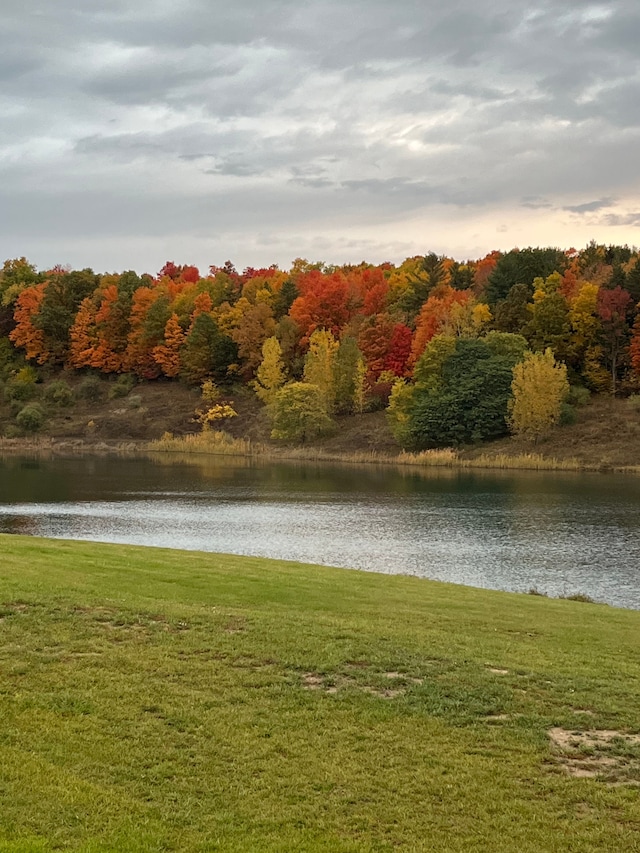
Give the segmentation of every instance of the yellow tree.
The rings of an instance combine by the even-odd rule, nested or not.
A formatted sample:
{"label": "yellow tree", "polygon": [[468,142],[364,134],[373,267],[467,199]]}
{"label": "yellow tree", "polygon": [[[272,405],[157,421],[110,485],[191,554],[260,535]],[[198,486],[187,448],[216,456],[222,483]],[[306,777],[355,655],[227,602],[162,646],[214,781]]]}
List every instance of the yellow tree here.
{"label": "yellow tree", "polygon": [[286,376],[282,358],[282,349],[277,338],[273,336],[265,341],[262,347],[262,361],[256,372],[256,380],[251,384],[258,397],[267,405],[271,404],[276,394],[284,384]]}
{"label": "yellow tree", "polygon": [[569,391],[566,365],[556,362],[552,349],[548,348],[542,353],[527,353],[523,361],[517,364],[513,369],[512,398],[509,405],[508,424],[514,434],[535,441],[551,427],[559,421],[562,404]]}
{"label": "yellow tree", "polygon": [[586,351],[596,344],[600,325],[600,321],[597,314],[597,303],[599,289],[598,285],[587,282],[582,282],[577,286],[577,290],[569,303],[569,321],[571,328],[571,341],[570,348],[572,356],[572,363],[577,366],[583,361]]}
{"label": "yellow tree", "polygon": [[334,366],[339,345],[331,332],[324,329],[316,329],[309,339],[309,348],[305,359],[304,372],[304,382],[316,386],[325,405],[326,412],[331,413],[334,407],[335,393]]}

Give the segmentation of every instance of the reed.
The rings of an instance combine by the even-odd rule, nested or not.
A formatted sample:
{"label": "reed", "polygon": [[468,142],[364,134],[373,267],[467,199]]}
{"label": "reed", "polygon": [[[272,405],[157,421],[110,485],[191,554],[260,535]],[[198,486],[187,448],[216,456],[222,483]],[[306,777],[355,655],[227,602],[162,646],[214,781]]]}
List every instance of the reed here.
{"label": "reed", "polygon": [[201,433],[178,437],[168,432],[164,433],[162,437],[147,444],[147,449],[156,452],[170,452],[214,454],[235,456],[262,455],[266,448],[259,444],[254,444],[246,439],[235,438],[222,431],[203,430]]}

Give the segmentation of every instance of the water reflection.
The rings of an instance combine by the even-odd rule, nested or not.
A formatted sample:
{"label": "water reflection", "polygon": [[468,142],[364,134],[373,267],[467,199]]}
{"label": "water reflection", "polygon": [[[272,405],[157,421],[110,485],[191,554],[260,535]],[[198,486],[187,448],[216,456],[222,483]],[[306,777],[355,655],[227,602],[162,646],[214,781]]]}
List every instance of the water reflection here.
{"label": "water reflection", "polygon": [[16,459],[0,459],[0,531],[267,556],[392,573],[404,573],[484,587],[524,591],[532,587],[553,595],[581,592],[612,604],[640,608],[640,483],[639,479],[587,474],[486,473],[441,469],[425,472],[409,469],[312,465],[260,465],[247,459],[179,459],[163,456],[159,460],[104,458],[51,459],[35,464]]}

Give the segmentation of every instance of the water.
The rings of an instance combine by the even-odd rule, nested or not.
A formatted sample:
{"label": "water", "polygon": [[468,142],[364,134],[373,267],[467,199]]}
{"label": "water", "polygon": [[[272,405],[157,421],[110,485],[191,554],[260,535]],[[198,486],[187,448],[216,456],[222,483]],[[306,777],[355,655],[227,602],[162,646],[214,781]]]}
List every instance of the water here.
{"label": "water", "polygon": [[388,573],[402,573],[488,588],[523,591],[533,588],[554,596],[579,592],[618,606],[640,608],[640,479],[594,474],[491,473],[438,470],[428,473],[368,467],[254,464],[246,460],[151,460],[95,457],[38,461],[12,458],[0,459],[0,532],[158,546],[281,558]]}

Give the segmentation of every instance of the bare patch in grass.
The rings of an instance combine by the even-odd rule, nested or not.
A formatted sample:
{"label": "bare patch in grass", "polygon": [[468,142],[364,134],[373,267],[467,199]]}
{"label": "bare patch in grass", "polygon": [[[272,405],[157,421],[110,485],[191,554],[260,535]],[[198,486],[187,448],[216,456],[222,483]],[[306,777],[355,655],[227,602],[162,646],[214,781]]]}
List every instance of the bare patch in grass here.
{"label": "bare patch in grass", "polygon": [[[343,674],[331,676],[324,676],[320,674],[311,672],[302,674],[302,683],[305,690],[319,691],[331,695],[337,694],[340,690],[347,689],[357,690],[384,699],[393,699],[403,695],[407,692],[407,686],[401,685],[387,688],[363,683],[348,675]],[[413,683],[422,683],[421,679],[407,679],[402,673],[383,673],[388,679],[409,680]]]}
{"label": "bare patch in grass", "polygon": [[640,735],[624,733],[616,730],[598,730],[588,731],[570,730],[556,727],[549,730],[548,734],[556,754],[556,761],[566,774],[574,778],[595,779],[612,784],[625,784],[640,785]]}

